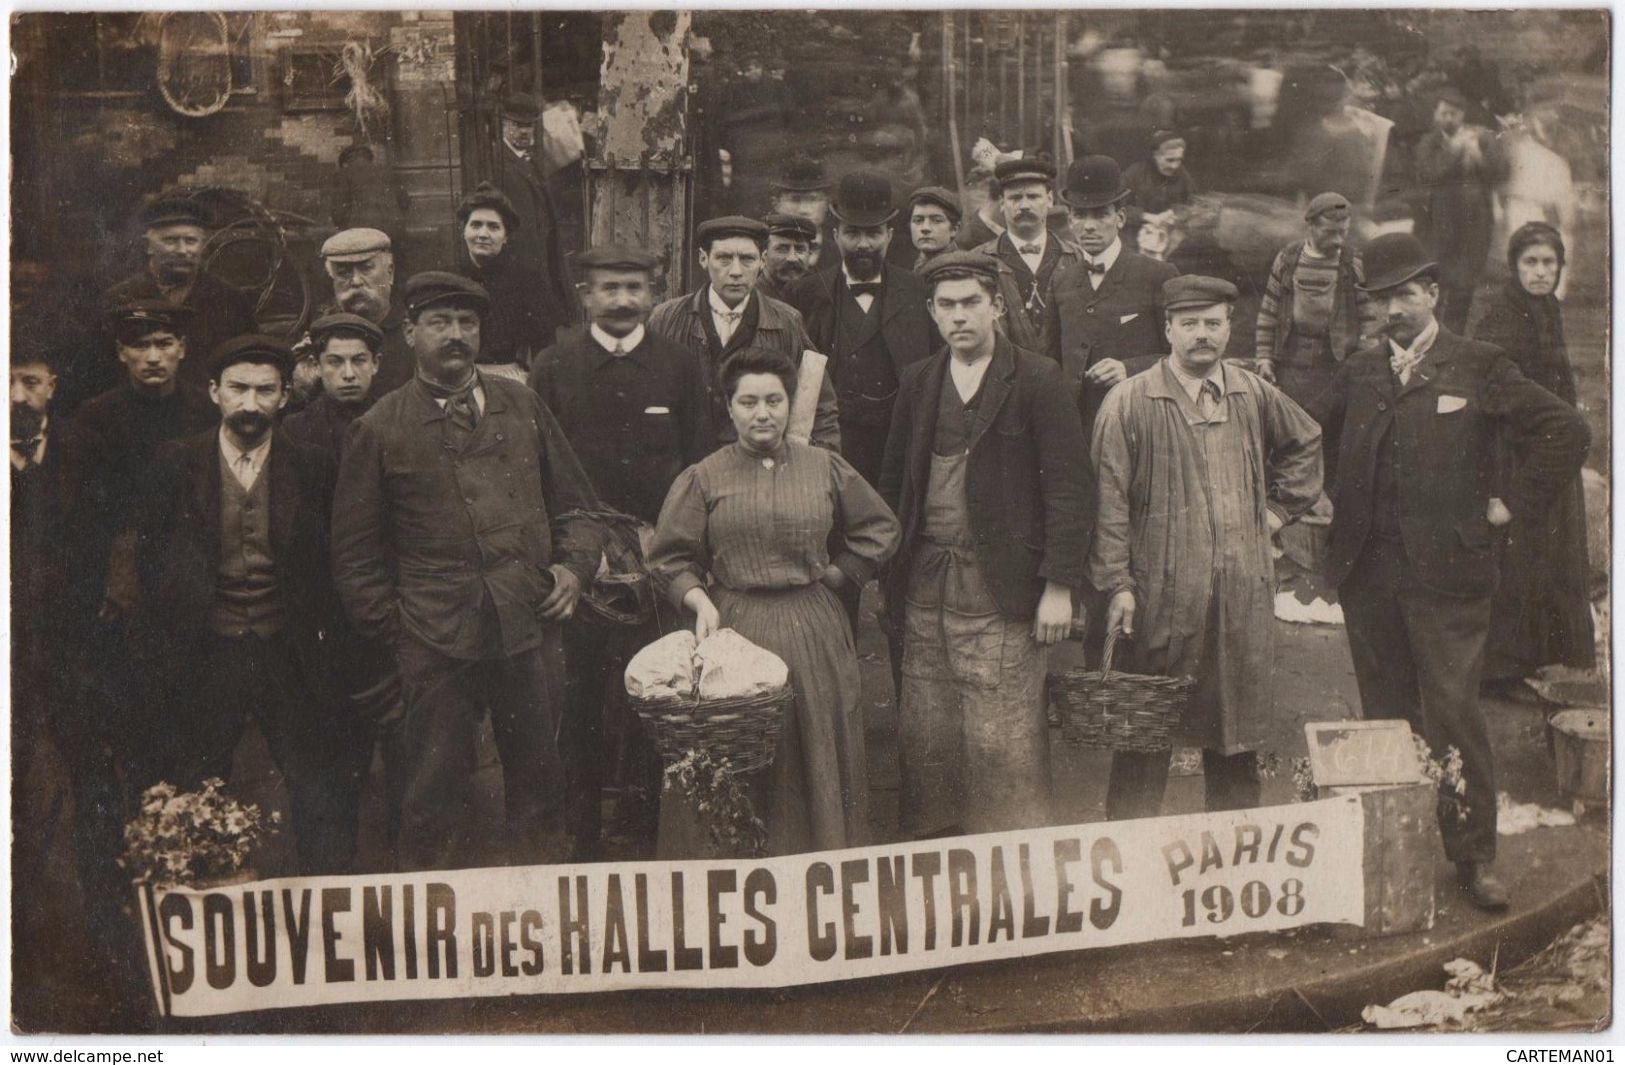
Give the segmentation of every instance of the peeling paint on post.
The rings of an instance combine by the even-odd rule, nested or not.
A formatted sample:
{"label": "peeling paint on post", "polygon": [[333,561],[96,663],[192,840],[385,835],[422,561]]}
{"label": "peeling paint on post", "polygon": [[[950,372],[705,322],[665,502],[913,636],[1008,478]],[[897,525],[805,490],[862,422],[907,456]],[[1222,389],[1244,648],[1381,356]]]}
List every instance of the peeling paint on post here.
{"label": "peeling paint on post", "polygon": [[630,11],[605,15],[599,122],[594,153],[589,163],[591,244],[618,242],[651,249],[664,258],[667,296],[681,289],[686,255],[688,189],[692,172],[686,134],[689,68],[688,43],[692,16],[688,12]]}

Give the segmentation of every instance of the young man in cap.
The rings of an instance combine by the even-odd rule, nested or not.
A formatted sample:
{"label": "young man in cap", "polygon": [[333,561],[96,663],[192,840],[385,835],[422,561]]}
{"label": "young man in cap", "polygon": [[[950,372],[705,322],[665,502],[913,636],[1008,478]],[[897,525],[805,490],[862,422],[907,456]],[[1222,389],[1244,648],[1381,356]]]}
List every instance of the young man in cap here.
{"label": "young man in cap", "polygon": [[1155,131],[1151,137],[1150,155],[1130,165],[1124,173],[1124,181],[1131,193],[1131,204],[1147,215],[1163,215],[1176,207],[1188,204],[1193,201],[1199,190],[1194,179],[1184,164],[1186,141],[1180,132],[1165,129]]}
{"label": "young man in cap", "polygon": [[905,636],[899,724],[902,831],[913,838],[1040,826],[1051,816],[1044,686],[1047,648],[1067,636],[1093,522],[1092,486],[1077,414],[1054,362],[1015,347],[995,324],[1004,310],[998,260],[979,253],[951,252],[937,257],[925,268],[932,315],[948,346],[903,371],[880,483],[881,494],[903,522],[902,545],[888,568],[886,601],[903,607]]}
{"label": "young man in cap", "polygon": [[1042,354],[1051,351],[1056,338],[1046,332],[1052,300],[1052,283],[1057,274],[1083,257],[1083,249],[1071,236],[1053,232],[1048,225],[1049,214],[1054,205],[1055,166],[1048,159],[1039,157],[1004,159],[995,168],[1006,232],[974,250],[997,258],[1009,270],[1002,285],[1006,307],[1006,329],[1016,345]]}
{"label": "young man in cap", "polygon": [[831,184],[826,177],[822,163],[814,158],[797,154],[787,160],[783,170],[772,186],[771,212],[807,218],[814,225],[808,269],[816,269],[820,262],[824,243],[824,233],[829,214]]}
{"label": "young man in cap", "polygon": [[1061,197],[1070,215],[1072,232],[1082,249],[1076,263],[1057,271],[1044,334],[1055,346],[1047,350],[1058,359],[1081,412],[1086,435],[1091,431],[1096,411],[1110,388],[1151,365],[1168,349],[1168,340],[1157,310],[1164,284],[1179,273],[1175,267],[1126,249],[1121,237],[1129,191],[1116,162],[1106,155],[1090,155],[1072,162]]}
{"label": "young man in cap", "polygon": [[1468,102],[1452,87],[1447,86],[1434,93],[1433,129],[1420,139],[1414,153],[1421,208],[1416,231],[1432,259],[1438,263],[1441,294],[1439,321],[1457,335],[1465,332],[1474,293],[1485,267],[1495,226],[1493,204],[1496,188],[1507,178],[1510,164],[1496,136],[1485,128],[1465,123]]}
{"label": "young man in cap", "polygon": [[[333,300],[318,311],[318,318],[338,313],[357,315],[376,325],[383,336],[378,351],[377,373],[373,383],[373,395],[382,396],[411,380],[415,374],[415,357],[404,335],[405,307],[395,290],[395,265],[391,239],[379,229],[353,228],[339,232],[325,241],[320,250],[324,269],[333,286]],[[296,365],[295,378],[296,387],[301,371]]]}
{"label": "young man in cap", "polygon": [[[1587,425],[1572,407],[1524,377],[1500,348],[1459,337],[1437,322],[1441,270],[1414,236],[1400,233],[1377,237],[1364,248],[1365,287],[1383,322],[1382,340],[1344,360],[1329,388],[1309,406],[1328,434],[1338,440],[1340,476],[1334,488],[1327,577],[1338,590],[1363,708],[1372,715],[1405,717],[1441,761],[1451,747],[1460,752],[1465,794],[1440,793],[1439,822],[1447,857],[1456,864],[1460,884],[1474,905],[1493,910],[1507,906],[1507,891],[1489,870],[1496,853],[1497,804],[1490,739],[1478,698],[1497,575],[1497,542],[1513,515],[1539,513],[1579,471],[1589,443]],[[1500,443],[1509,443],[1521,461],[1507,500],[1498,506],[1490,496]]]}
{"label": "young man in cap", "polygon": [[183,337],[194,359],[182,367],[182,379],[201,393],[206,388],[206,357],[220,342],[256,329],[253,296],[228,286],[204,268],[203,252],[211,231],[202,207],[186,196],[170,196],[157,199],[141,211],[146,269],[114,285],[108,294],[109,302],[161,300],[186,306],[193,313],[185,325]]}
{"label": "young man in cap", "polygon": [[482,344],[478,362],[487,371],[523,381],[534,353],[551,344],[558,330],[576,319],[569,309],[554,303],[553,289],[541,272],[519,254],[515,241],[524,224],[510,199],[490,183],[481,183],[460,203],[457,214],[461,245],[457,259],[459,272],[473,280],[488,292],[491,302],[482,330]]}
{"label": "young man in cap", "polygon": [[564,774],[556,739],[565,696],[561,626],[597,569],[601,551],[597,528],[571,513],[597,506],[593,490],[551,413],[528,386],[475,369],[489,297],[476,283],[453,273],[417,274],[406,283],[407,337],[418,357],[418,376],[381,400],[352,424],[340,464],[333,534],[333,570],[347,613],[362,636],[394,645],[406,705],[400,742],[404,779],[398,860],[403,869],[449,868],[458,860],[458,838],[477,761],[476,738],[480,717],[489,709],[503,769],[505,799],[513,838],[507,856],[521,863],[561,859]]}
{"label": "young man in cap", "polygon": [[763,253],[763,267],[757,283],[757,291],[766,296],[783,301],[790,285],[808,274],[812,267],[812,243],[818,232],[816,225],[810,220],[800,216],[776,212],[768,215],[764,220],[768,233],[768,241]]}
{"label": "young man in cap", "polygon": [[140,566],[143,594],[135,632],[175,718],[165,732],[171,747],[172,783],[190,789],[213,777],[232,778],[233,756],[248,716],[252,714],[289,789],[301,875],[347,873],[354,857],[361,786],[369,752],[355,719],[340,700],[340,674],[352,642],[333,583],[329,552],[334,469],[329,455],[297,444],[274,427],[285,401],[293,353],[276,338],[250,334],[221,344],[210,361],[210,396],[223,417],[220,426],[165,443],[155,464],[153,488],[140,518]]}
{"label": "young man in cap", "polygon": [[383,334],[379,327],[362,316],[340,312],[317,319],[308,330],[308,347],[322,386],[320,394],[301,411],[285,417],[282,427],[287,436],[301,444],[325,452],[336,465],[349,424],[371,407],[378,397],[373,385],[378,371]]}
{"label": "young man in cap", "polygon": [[[538,355],[529,382],[558,420],[602,502],[652,528],[676,475],[717,448],[706,366],[695,351],[648,329],[657,259],[652,253],[615,244],[588,250],[576,257],[580,297],[589,325],[563,333],[556,344]],[[571,676],[571,712],[565,717],[561,738],[568,782],[568,820],[578,858],[590,859],[599,851],[600,797],[611,753],[603,744],[606,724],[622,737],[628,790],[617,814],[653,844],[654,810],[661,789],[661,762],[640,722],[626,705],[622,677],[630,656],[660,634],[656,623],[627,628],[596,623],[579,615],[564,631]]]}
{"label": "young man in cap", "polygon": [[938,186],[927,186],[916,190],[909,198],[909,231],[912,243],[917,253],[913,266],[914,271],[919,272],[932,257],[954,248],[962,217],[959,198],[949,190]]}
{"label": "young man in cap", "polygon": [[[1307,238],[1287,245],[1274,258],[1258,314],[1256,334],[1257,372],[1266,380],[1276,384],[1297,403],[1307,405],[1328,386],[1340,363],[1365,344],[1365,328],[1373,313],[1370,298],[1359,287],[1363,277],[1359,256],[1349,247],[1350,203],[1337,192],[1323,192],[1311,200],[1306,211]],[[1326,454],[1326,481],[1329,486],[1334,480],[1336,440],[1328,437],[1323,443]]]}
{"label": "young man in cap", "polygon": [[[742,216],[727,216],[700,222],[694,234],[700,263],[708,282],[692,295],[674,297],[655,307],[648,320],[649,331],[679,343],[700,357],[707,369],[706,383],[713,396],[713,422],[719,446],[733,441],[736,434],[721,391],[720,372],[724,360],[741,351],[773,351],[799,367],[803,353],[814,347],[798,310],[756,291],[768,235],[765,224]],[[819,398],[810,443],[833,450],[841,450],[835,388],[827,371],[821,377]]]}
{"label": "young man in cap", "polygon": [[[1097,475],[1099,505],[1088,570],[1093,586],[1108,596],[1106,635],[1133,639],[1117,645],[1114,667],[1153,675],[1194,677],[1197,683],[1179,729],[1178,742],[1203,749],[1207,810],[1242,809],[1258,804],[1257,750],[1271,737],[1274,624],[1271,537],[1314,504],[1322,489],[1319,427],[1302,409],[1258,375],[1222,362],[1238,290],[1223,279],[1186,275],[1168,280],[1162,291],[1171,355],[1110,391],[1094,424],[1091,451]],[[1115,751],[1105,807],[1109,820],[1158,816],[1169,771],[1170,753],[1147,754]]]}
{"label": "young man in cap", "polygon": [[544,299],[548,307],[571,313],[573,309],[572,285],[561,240],[559,215],[537,155],[537,127],[541,117],[541,102],[531,94],[519,93],[508,96],[501,105],[501,146],[497,149],[494,183],[512,204],[519,220],[511,237],[514,254],[539,273],[544,283],[535,298]]}

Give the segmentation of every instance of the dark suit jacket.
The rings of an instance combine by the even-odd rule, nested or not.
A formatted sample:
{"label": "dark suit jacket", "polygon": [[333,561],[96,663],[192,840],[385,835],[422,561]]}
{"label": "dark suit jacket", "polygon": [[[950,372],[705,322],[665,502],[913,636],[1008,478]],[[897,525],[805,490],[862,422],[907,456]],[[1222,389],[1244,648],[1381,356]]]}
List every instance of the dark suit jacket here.
{"label": "dark suit jacket", "polygon": [[[513,204],[520,217],[516,232],[510,235],[511,250],[531,263],[544,277],[545,284],[537,297],[549,311],[549,316],[562,315],[557,319],[562,325],[574,321],[577,303],[559,236],[559,224],[555,204],[536,163],[523,161],[503,143],[496,145],[494,181]],[[463,245],[460,232],[454,235],[457,246]]]}
{"label": "dark suit jacket", "polygon": [[[218,429],[211,429],[165,443],[153,468],[153,489],[138,521],[137,558],[143,592],[134,632],[145,659],[160,669],[165,680],[178,681],[186,668],[196,663],[198,642],[205,636],[219,568],[221,527],[221,471]],[[276,430],[262,476],[269,478],[271,547],[286,617],[286,626],[305,679],[314,692],[333,693],[335,656],[354,639],[343,617],[329,570],[329,520],[335,480],[331,458]]]}
{"label": "dark suit jacket", "polygon": [[[927,308],[927,293],[924,281],[912,271],[886,264],[882,277],[882,311],[881,332],[895,371],[899,377],[909,364],[927,357],[943,343]],[[801,312],[807,331],[815,349],[834,357],[836,323],[835,300],[841,277],[841,267],[837,266],[804,277],[791,284],[785,301]]]}
{"label": "dark suit jacket", "polygon": [[1053,279],[1045,335],[1055,344],[1047,353],[1059,360],[1072,394],[1077,397],[1087,433],[1109,388],[1084,383],[1083,376],[1088,367],[1108,357],[1124,362],[1130,376],[1147,369],[1170,350],[1159,305],[1162,285],[1180,272],[1173,266],[1125,249],[1121,251],[1097,290],[1091,285],[1087,268],[1081,262],[1061,267]]}
{"label": "dark suit jacket", "polygon": [[[1095,501],[1087,447],[1075,409],[1053,361],[1015,347],[1001,334],[984,382],[966,470],[966,493],[981,572],[1002,614],[1013,619],[1032,618],[1046,580],[1080,589],[1093,526]],[[922,520],[939,403],[951,353],[945,348],[935,356],[907,367],[894,411],[880,486],[882,496],[899,516],[903,530],[901,545],[888,570],[888,602],[903,603]]]}
{"label": "dark suit jacket", "polygon": [[1333,584],[1342,584],[1359,558],[1371,533],[1375,503],[1374,485],[1379,445],[1386,434],[1395,433],[1401,532],[1406,553],[1423,584],[1438,593],[1468,597],[1491,595],[1496,582],[1495,532],[1485,514],[1493,483],[1496,434],[1504,433],[1523,459],[1507,505],[1516,514],[1539,513],[1578,472],[1590,442],[1586,423],[1574,409],[1523,376],[1501,349],[1441,331],[1431,350],[1402,389],[1391,371],[1387,341],[1349,356],[1326,391],[1308,406],[1330,439],[1339,440],[1339,462],[1327,571]]}

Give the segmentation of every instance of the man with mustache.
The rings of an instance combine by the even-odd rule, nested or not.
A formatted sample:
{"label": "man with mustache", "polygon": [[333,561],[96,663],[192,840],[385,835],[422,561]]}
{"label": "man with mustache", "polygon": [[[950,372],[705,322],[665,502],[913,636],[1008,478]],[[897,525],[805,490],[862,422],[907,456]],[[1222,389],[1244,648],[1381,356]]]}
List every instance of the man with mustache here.
{"label": "man with mustache", "polygon": [[566,695],[561,627],[597,570],[601,548],[598,526],[574,513],[598,506],[594,491],[552,414],[530,387],[475,368],[490,298],[478,284],[456,274],[425,271],[405,284],[406,336],[419,359],[416,379],[382,398],[351,426],[341,458],[333,535],[333,571],[347,612],[361,635],[393,646],[405,702],[400,741],[403,779],[397,862],[404,869],[447,868],[496,856],[459,854],[476,761],[478,725],[488,711],[501,761],[509,829],[506,857],[521,865],[562,859],[565,774],[556,743]]}
{"label": "man with mustache", "polygon": [[812,267],[812,242],[818,231],[814,223],[802,216],[773,212],[763,220],[768,230],[768,242],[763,253],[763,268],[757,284],[757,291],[766,296],[783,301],[791,284],[808,274]]}
{"label": "man with mustache", "polygon": [[[1320,431],[1314,420],[1274,386],[1249,371],[1222,362],[1238,289],[1223,279],[1184,274],[1165,283],[1161,294],[1171,355],[1109,391],[1094,425],[1091,451],[1098,479],[1098,513],[1089,561],[1089,581],[1109,598],[1105,639],[1116,640],[1113,668],[1152,675],[1193,677],[1197,683],[1176,733],[1175,744],[1202,747],[1208,811],[1257,806],[1260,793],[1257,753],[1274,724],[1271,686],[1274,626],[1271,539],[1283,526],[1305,513],[1322,493]],[[1158,816],[1169,772],[1170,753],[1114,752],[1105,808],[1109,820]]]}
{"label": "man with mustache", "polygon": [[[345,313],[362,317],[378,328],[383,337],[378,347],[378,365],[372,385],[373,395],[382,396],[411,380],[415,374],[415,356],[404,335],[405,315],[404,305],[395,291],[395,265],[391,240],[383,231],[367,228],[353,228],[339,232],[326,240],[320,250],[324,270],[333,285],[333,300],[321,308],[317,317]],[[301,364],[296,368],[296,384],[302,372],[313,380],[319,376],[308,352],[302,352]]]}
{"label": "man with mustache", "polygon": [[163,732],[173,746],[171,782],[188,789],[211,777],[232,778],[233,755],[249,715],[253,716],[289,789],[301,874],[346,873],[354,856],[361,784],[369,752],[357,723],[339,698],[339,652],[349,641],[327,558],[334,471],[329,455],[296,443],[274,427],[286,399],[293,354],[280,339],[250,334],[221,344],[210,361],[210,396],[222,414],[220,427],[168,442],[155,465],[154,487],[139,523],[143,597],[136,629],[145,657],[161,680],[173,718]]}
{"label": "man with mustache", "polygon": [[[1377,237],[1364,248],[1365,289],[1384,322],[1383,339],[1345,359],[1328,388],[1309,408],[1338,446],[1340,476],[1334,488],[1327,577],[1338,590],[1362,705],[1367,714],[1404,717],[1442,761],[1451,747],[1460,752],[1465,794],[1441,793],[1438,815],[1446,856],[1457,865],[1458,883],[1474,906],[1495,911],[1508,905],[1507,890],[1490,870],[1496,851],[1497,797],[1489,732],[1478,701],[1504,527],[1518,515],[1541,514],[1579,471],[1590,440],[1585,420],[1575,409],[1524,376],[1501,348],[1458,336],[1438,323],[1442,270],[1413,235],[1400,233]],[[1500,447],[1510,446],[1520,460],[1503,503],[1491,498]]]}
{"label": "man with mustache", "polygon": [[1055,166],[1047,158],[1020,158],[1001,160],[995,168],[1005,232],[973,250],[997,258],[1006,268],[1001,285],[1006,305],[1005,331],[1018,346],[1040,353],[1051,352],[1056,339],[1049,330],[1052,287],[1058,273],[1083,258],[1083,251],[1072,236],[1050,231],[1047,217],[1054,206]]}
{"label": "man with mustache", "polygon": [[[648,252],[617,244],[590,249],[575,258],[581,300],[589,325],[567,331],[535,360],[529,383],[553,413],[603,502],[652,529],[677,474],[716,450],[716,438],[704,364],[695,352],[647,329],[658,259]],[[626,786],[617,815],[651,847],[663,766],[649,736],[625,703],[622,676],[630,656],[661,633],[654,622],[638,626],[608,625],[580,615],[564,628],[573,692],[560,737],[569,784],[568,820],[577,859],[592,860],[599,848],[601,791],[614,753],[604,745],[606,728],[619,736]]]}
{"label": "man with mustache", "polygon": [[821,161],[805,155],[793,155],[786,163],[783,170],[772,186],[771,213],[803,217],[814,224],[807,269],[816,269],[820,263],[825,242],[824,238],[830,209],[830,185]]}
{"label": "man with mustache", "polygon": [[220,342],[256,330],[254,295],[229,286],[204,267],[204,251],[210,236],[209,221],[201,205],[183,194],[157,198],[142,210],[139,221],[143,234],[146,269],[114,285],[107,294],[111,302],[162,300],[185,306],[192,312],[182,337],[194,359],[182,367],[182,380],[201,393],[207,388],[207,356]]}

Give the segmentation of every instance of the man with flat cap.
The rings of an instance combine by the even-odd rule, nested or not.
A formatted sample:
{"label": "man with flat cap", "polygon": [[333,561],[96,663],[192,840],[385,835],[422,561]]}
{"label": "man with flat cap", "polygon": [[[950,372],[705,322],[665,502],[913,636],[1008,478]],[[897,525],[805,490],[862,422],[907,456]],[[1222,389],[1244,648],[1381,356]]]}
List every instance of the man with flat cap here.
{"label": "man with flat cap", "polygon": [[912,269],[917,273],[935,256],[954,248],[962,218],[962,211],[958,196],[948,189],[938,186],[926,186],[915,190],[908,199],[909,221],[909,232],[916,255]]}
{"label": "man with flat cap", "polygon": [[[1165,282],[1161,296],[1171,354],[1108,392],[1093,428],[1091,452],[1098,479],[1098,509],[1088,571],[1093,585],[1109,597],[1105,639],[1115,642],[1113,668],[1154,675],[1192,677],[1197,682],[1175,736],[1175,743],[1202,748],[1208,811],[1257,806],[1260,790],[1257,751],[1271,733],[1274,616],[1271,538],[1310,508],[1322,492],[1320,434],[1315,421],[1274,386],[1246,369],[1222,363],[1237,289],[1222,279],[1185,274]],[[1106,802],[1109,820],[1159,815],[1171,753],[1114,752]]]}
{"label": "man with flat cap", "polygon": [[457,274],[426,271],[406,283],[407,337],[418,358],[415,380],[381,399],[352,425],[341,457],[333,535],[333,572],[347,612],[360,635],[394,645],[406,707],[401,732],[404,785],[397,861],[403,869],[455,868],[476,760],[479,719],[489,710],[502,767],[510,834],[507,858],[524,864],[561,859],[564,776],[556,739],[565,696],[561,626],[596,571],[601,552],[598,529],[571,513],[596,506],[596,497],[557,421],[527,386],[475,368],[489,297],[479,285]]}
{"label": "man with flat cap", "polygon": [[[1507,890],[1489,870],[1496,853],[1497,801],[1489,733],[1478,700],[1497,574],[1498,541],[1515,514],[1539,514],[1578,473],[1590,441],[1586,423],[1572,407],[1526,378],[1501,348],[1457,336],[1437,321],[1442,269],[1413,235],[1398,233],[1377,237],[1364,248],[1365,291],[1376,304],[1383,339],[1344,360],[1328,389],[1309,405],[1328,435],[1338,440],[1340,476],[1332,491],[1333,512],[1326,576],[1338,590],[1363,710],[1371,716],[1404,716],[1441,761],[1452,747],[1461,753],[1465,795],[1441,793],[1439,821],[1445,849],[1471,902],[1484,909],[1505,908]],[[1509,445],[1520,461],[1506,500],[1491,499],[1498,447]]]}
{"label": "man with flat cap", "polygon": [[830,194],[832,183],[827,179],[822,162],[805,154],[796,154],[787,159],[781,173],[772,183],[771,213],[794,215],[810,220],[814,226],[808,269],[816,269],[820,262],[831,201]]}
{"label": "man with flat cap", "polygon": [[1004,309],[999,262],[989,255],[954,251],[933,258],[924,275],[933,319],[947,347],[903,369],[880,484],[881,495],[900,517],[904,535],[886,576],[886,602],[902,609],[904,640],[899,726],[902,831],[912,838],[1041,826],[1051,819],[1047,721],[1043,704],[1047,649],[1069,632],[1074,592],[1081,586],[1093,515],[1092,481],[1076,411],[1053,361],[1018,348],[995,326]]}
{"label": "man with flat cap", "polygon": [[[558,342],[537,356],[529,382],[554,414],[602,502],[652,529],[676,475],[717,448],[706,366],[697,352],[647,328],[658,260],[651,252],[612,244],[583,251],[575,260],[580,296],[588,325],[561,333]],[[617,736],[628,789],[641,795],[623,802],[616,815],[635,830],[640,825],[652,847],[655,805],[661,788],[661,761],[642,725],[626,704],[622,676],[632,654],[660,635],[658,624],[611,626],[579,613],[564,630],[573,690],[561,737],[569,785],[569,824],[578,858],[590,858],[599,848],[601,791],[614,753],[605,746],[606,729]]]}
{"label": "man with flat cap", "polygon": [[282,425],[285,435],[303,445],[324,451],[336,465],[349,424],[373,405],[378,395],[374,387],[384,335],[377,325],[358,315],[341,312],[318,318],[308,329],[308,357],[314,360],[322,391],[305,408],[284,418]]}
{"label": "man with flat cap", "polygon": [[[706,382],[713,398],[713,421],[718,446],[734,441],[735,431],[721,387],[720,372],[723,362],[740,351],[771,351],[800,367],[803,353],[814,348],[800,313],[793,307],[756,290],[769,233],[765,224],[744,216],[726,216],[701,222],[694,231],[699,261],[708,281],[695,293],[670,299],[655,307],[648,321],[649,331],[674,341],[695,353],[706,367]],[[816,415],[809,442],[834,451],[841,448],[835,389],[829,372],[821,374]]]}
{"label": "man with flat cap", "polygon": [[790,285],[808,274],[812,267],[812,242],[818,232],[817,226],[808,218],[774,211],[763,220],[768,230],[768,241],[763,253],[763,267],[757,283],[757,291],[769,297],[783,301]]}
{"label": "man with flat cap", "polygon": [[1002,285],[1006,305],[1005,328],[1016,345],[1040,353],[1051,352],[1056,339],[1047,332],[1055,276],[1082,257],[1083,251],[1072,235],[1051,231],[1047,221],[1054,204],[1055,165],[1043,156],[1004,159],[994,167],[1006,231],[974,250],[996,257],[1007,269]]}
{"label": "man with flat cap", "polygon": [[193,359],[182,366],[181,379],[201,393],[206,389],[207,357],[220,342],[256,330],[254,295],[230,287],[205,268],[202,256],[210,234],[209,220],[201,205],[185,195],[170,195],[153,200],[140,214],[146,264],[142,271],[114,285],[108,292],[108,301],[161,300],[183,305],[193,312],[182,333]]}
{"label": "man with flat cap", "polygon": [[139,519],[139,563],[143,591],[135,632],[167,702],[170,781],[187,790],[212,777],[232,779],[233,755],[249,716],[253,717],[289,790],[301,875],[347,873],[354,856],[362,778],[370,753],[356,719],[341,702],[341,651],[351,643],[328,563],[334,467],[330,455],[297,443],[275,427],[287,393],[293,358],[287,344],[268,336],[249,334],[223,343],[210,358],[210,396],[222,415],[220,426],[167,442],[160,450],[151,492]]}
{"label": "man with flat cap", "polygon": [[553,288],[539,269],[520,254],[515,241],[524,224],[512,201],[491,183],[481,183],[458,206],[457,217],[459,235],[458,272],[482,285],[492,300],[484,325],[478,363],[489,373],[498,373],[523,381],[535,353],[553,342],[556,331],[575,319],[568,309],[555,303]]}
{"label": "man with flat cap", "polygon": [[[1307,405],[1326,388],[1344,359],[1365,345],[1365,330],[1372,313],[1371,300],[1359,286],[1364,277],[1360,259],[1350,246],[1351,204],[1337,192],[1323,192],[1311,199],[1306,210],[1307,238],[1287,245],[1274,258],[1259,310],[1256,331],[1257,372],[1301,405]],[[1326,457],[1326,482],[1334,482],[1335,439],[1323,440]]]}
{"label": "man with flat cap", "polygon": [[1174,266],[1126,249],[1121,238],[1129,192],[1117,163],[1105,155],[1088,155],[1072,162],[1060,197],[1069,212],[1071,229],[1081,248],[1078,261],[1057,270],[1044,334],[1055,346],[1046,350],[1058,358],[1081,411],[1086,435],[1091,431],[1095,413],[1107,392],[1120,382],[1154,364],[1158,357],[1169,350],[1166,332],[1158,310],[1160,295],[1166,282],[1180,272]]}
{"label": "man with flat cap", "polygon": [[1457,335],[1465,333],[1475,290],[1485,268],[1495,226],[1493,203],[1496,189],[1509,176],[1509,161],[1496,135],[1488,129],[1465,122],[1469,103],[1455,87],[1443,86],[1432,94],[1434,127],[1418,141],[1414,154],[1420,211],[1415,232],[1437,265],[1441,296],[1438,321]]}
{"label": "man with flat cap", "polygon": [[538,156],[538,125],[543,107],[534,95],[515,92],[501,103],[501,146],[496,150],[494,184],[511,202],[519,220],[511,237],[515,255],[529,264],[543,278],[543,289],[536,296],[545,300],[548,307],[569,311],[574,306],[571,281],[560,236],[559,215]]}
{"label": "man with flat cap", "polygon": [[[396,290],[394,258],[391,239],[381,230],[352,227],[328,238],[319,249],[324,268],[333,285],[333,299],[318,312],[318,318],[337,313],[357,315],[376,325],[383,336],[378,348],[378,365],[372,388],[373,395],[382,396],[411,380],[415,374],[415,357],[404,336],[405,308]],[[301,371],[296,365],[296,383]],[[310,355],[301,353],[307,361]]]}

